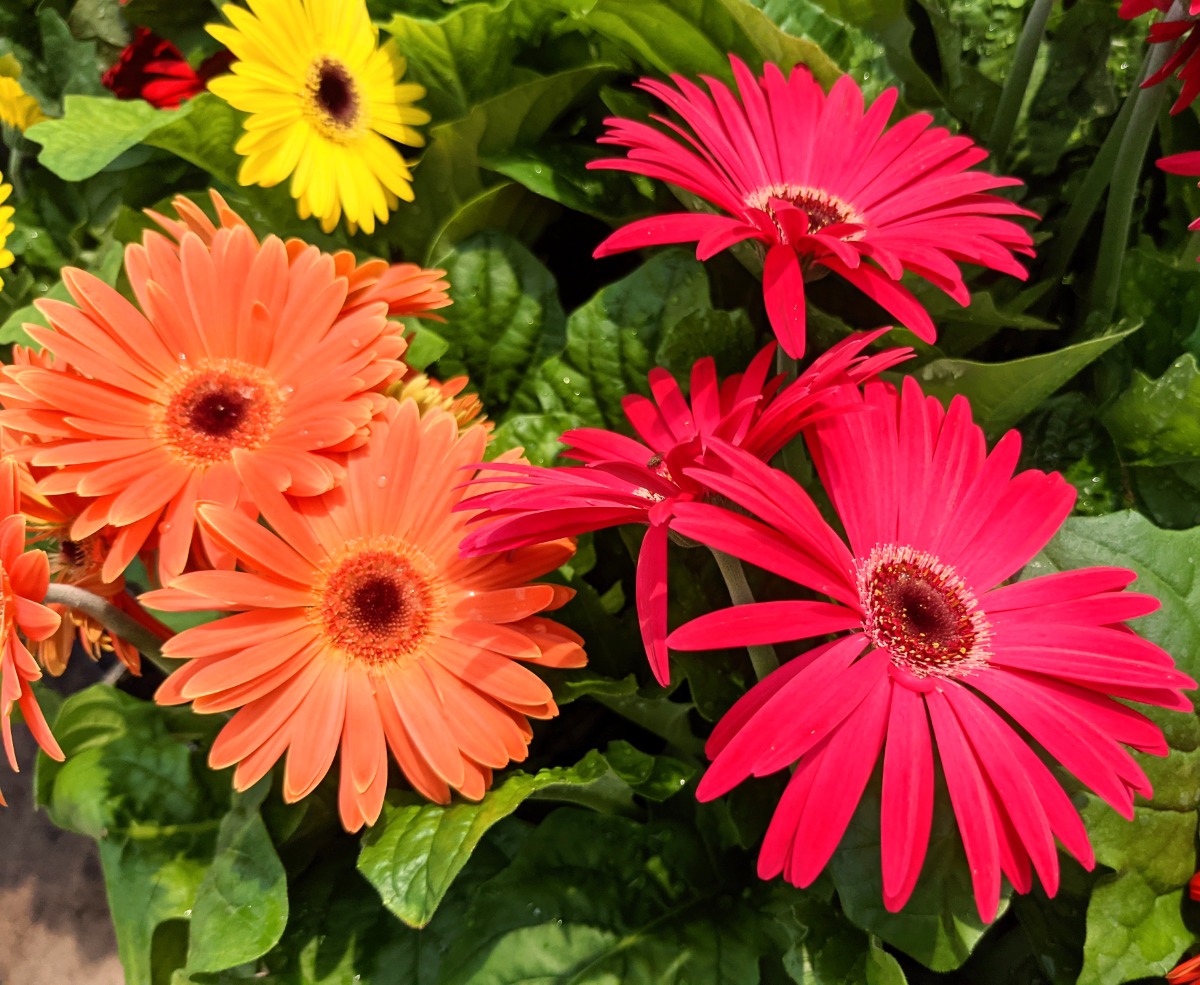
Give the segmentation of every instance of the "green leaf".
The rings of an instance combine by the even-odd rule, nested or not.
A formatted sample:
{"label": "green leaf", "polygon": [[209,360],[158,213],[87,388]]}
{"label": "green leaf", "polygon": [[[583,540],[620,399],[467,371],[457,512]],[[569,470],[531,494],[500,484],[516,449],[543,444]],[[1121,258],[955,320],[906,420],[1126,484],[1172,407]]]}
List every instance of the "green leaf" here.
{"label": "green leaf", "polygon": [[[1156,708],[1138,708],[1161,726],[1172,751],[1165,760],[1133,753],[1155,787],[1150,801],[1138,804],[1131,824],[1089,794],[1083,813],[1098,860],[1115,872],[1101,877],[1089,903],[1081,985],[1111,985],[1170,969],[1195,936],[1180,916],[1183,889],[1196,867],[1197,808],[1200,804],[1200,718]],[[1099,518],[1071,518],[1039,556],[1026,569],[1025,576],[1094,565],[1116,565],[1133,569],[1139,575],[1135,588],[1161,599],[1162,609],[1135,622],[1134,629],[1172,654],[1179,667],[1194,677],[1200,672],[1200,583],[1193,577],[1195,557],[1200,549],[1200,528],[1186,531],[1161,531],[1135,512],[1123,512]]]}
{"label": "green leaf", "polygon": [[[932,971],[948,971],[958,967],[967,959],[989,926],[978,917],[971,878],[957,825],[943,788],[939,790],[926,860],[910,900],[898,914],[887,911],[883,902],[880,851],[881,798],[877,783],[867,789],[829,866],[847,917],[858,926],[882,938],[887,943],[917,959]],[[1003,888],[997,916],[1003,915],[1008,905],[1008,885]]]}
{"label": "green leaf", "polygon": [[236,186],[240,158],[232,149],[242,131],[242,118],[231,106],[207,91],[182,105],[190,111],[184,116],[179,115],[148,132],[142,139],[147,144],[167,151],[210,173],[217,181],[230,186]]}
{"label": "green leaf", "polygon": [[426,253],[426,265],[439,267],[458,244],[478,233],[490,230],[502,230],[508,235],[526,244],[532,243],[558,212],[557,206],[535,195],[520,185],[509,180],[490,187],[464,203],[451,214],[437,231]]}
{"label": "green leaf", "polygon": [[1107,334],[1072,345],[1060,350],[1001,363],[983,363],[961,359],[937,359],[920,367],[913,375],[922,382],[925,392],[948,402],[955,395],[962,394],[970,400],[975,420],[984,427],[990,436],[995,436],[1012,427],[1050,395],[1103,353],[1136,331],[1138,326],[1119,328]]}
{"label": "green leaf", "polygon": [[550,412],[546,413],[510,415],[496,428],[488,445],[488,457],[493,458],[503,452],[515,448],[522,448],[530,462],[536,465],[549,466],[553,464],[562,448],[561,435],[566,431],[580,426],[581,422],[575,415],[565,412]]}
{"label": "green leaf", "polygon": [[387,236],[393,237],[410,257],[431,256],[430,249],[443,226],[465,206],[485,192],[492,179],[481,168],[480,159],[509,154],[516,149],[535,145],[566,110],[595,89],[615,73],[611,65],[593,64],[527,80],[476,105],[462,118],[430,126],[426,134],[428,145],[413,176],[414,203],[401,203],[387,226]]}
{"label": "green leaf", "polygon": [[40,753],[36,785],[39,799],[57,825],[97,838],[121,961],[129,985],[150,985],[167,978],[176,958],[182,963],[175,931],[163,928],[189,916],[212,858],[228,796],[225,781],[212,782],[196,740],[209,741],[219,722],[201,720],[188,712],[162,709],[99,684],[66,700],[53,726],[67,759],[59,764]]}
{"label": "green leaf", "polygon": [[385,906],[410,926],[421,927],[428,923],[454,880],[488,829],[510,814],[533,793],[553,788],[564,790],[596,784],[610,774],[610,764],[597,752],[591,752],[575,766],[547,769],[533,775],[516,772],[476,803],[460,802],[445,806],[429,803],[416,795],[391,795],[380,820],[365,836],[357,868],[380,893]]}
{"label": "green leaf", "polygon": [[773,62],[786,72],[797,63],[807,65],[817,80],[827,87],[841,74],[835,65],[817,45],[783,32],[763,13],[741,0],[584,0],[550,0],[560,7],[575,11],[578,23],[625,49],[644,66],[660,75],[679,73],[690,76],[704,73],[731,80],[728,54],[736,54],[757,71],[764,62]]}
{"label": "green leaf", "polygon": [[[628,393],[647,393],[646,376],[661,341],[677,323],[689,315],[712,316],[708,325],[728,324],[731,332],[741,337],[741,320],[712,311],[707,276],[702,265],[681,248],[659,252],[628,276],[604,288],[568,317],[564,352],[547,360],[526,382],[512,404],[516,412],[565,412],[575,414],[584,425],[620,430],[626,426],[620,402]],[[692,328],[683,331],[691,338],[708,330]],[[666,349],[673,355],[678,346],[672,342]]]}
{"label": "green leaf", "polygon": [[544,820],[527,838],[510,866],[482,885],[472,896],[465,918],[472,931],[455,940],[444,962],[443,985],[510,985],[553,982],[586,985],[651,982],[662,985],[704,982],[757,985],[759,956],[769,944],[751,907],[742,899],[723,894],[721,877],[712,868],[692,826],[680,824],[638,824],[625,819],[561,809]]}
{"label": "green leaf", "polygon": [[91,95],[108,95],[100,80],[101,71],[94,40],[81,41],[76,38],[65,20],[51,7],[39,10],[37,18],[42,42],[42,65],[34,65],[34,70],[46,75],[41,80],[50,95],[61,97],[68,94]]}
{"label": "green leaf", "polygon": [[79,181],[98,173],[129,149],[145,140],[154,131],[187,117],[192,112],[192,102],[185,103],[177,110],[161,110],[142,100],[121,101],[114,98],[71,95],[66,97],[64,117],[40,123],[26,130],[26,137],[43,146],[38,162],[66,181]]}
{"label": "green leaf", "polygon": [[1200,459],[1200,371],[1195,356],[1189,353],[1178,358],[1162,376],[1152,380],[1140,371],[1135,371],[1131,385],[1103,412],[1102,419],[1122,453],[1123,460],[1130,464],[1155,466],[1183,463]]}
{"label": "green leaf", "polygon": [[410,367],[417,370],[423,370],[442,356],[449,349],[449,342],[438,332],[415,319],[408,319],[405,325],[411,329],[411,333],[406,333],[408,345],[404,353],[404,361]]}
{"label": "green leaf", "polygon": [[287,923],[288,905],[286,874],[258,810],[271,785],[266,779],[236,799],[233,809],[221,820],[213,861],[198,889],[192,910],[187,959],[188,971],[215,972],[246,963],[268,952],[278,941]]}
{"label": "green leaf", "polygon": [[446,322],[442,332],[450,347],[439,363],[439,370],[445,377],[467,372],[479,390],[486,409],[494,415],[507,404],[536,357],[563,337],[564,320],[554,279],[545,268],[523,245],[500,233],[484,233],[465,242],[443,261],[455,303],[445,310]]}
{"label": "green leaf", "polygon": [[543,143],[536,147],[480,160],[483,167],[510,178],[534,193],[574,210],[617,224],[639,212],[644,212],[652,206],[653,192],[648,188],[643,191],[636,182],[623,172],[607,170],[586,170],[587,163],[600,157],[594,148],[566,144],[550,145]]}

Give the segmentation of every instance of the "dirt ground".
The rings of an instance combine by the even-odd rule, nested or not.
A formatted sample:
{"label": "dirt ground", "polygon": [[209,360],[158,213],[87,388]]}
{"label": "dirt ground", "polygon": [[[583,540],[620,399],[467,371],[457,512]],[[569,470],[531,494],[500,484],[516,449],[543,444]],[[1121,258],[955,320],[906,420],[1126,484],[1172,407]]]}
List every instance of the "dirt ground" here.
{"label": "dirt ground", "polygon": [[[0,766],[0,786],[10,806],[0,809],[0,985],[120,985],[125,980],[119,963],[95,844],[89,839],[58,830],[43,813],[33,810],[32,779],[35,745],[22,725],[14,729],[21,774],[12,774],[5,763]],[[95,667],[83,671],[90,680],[98,677]]]}

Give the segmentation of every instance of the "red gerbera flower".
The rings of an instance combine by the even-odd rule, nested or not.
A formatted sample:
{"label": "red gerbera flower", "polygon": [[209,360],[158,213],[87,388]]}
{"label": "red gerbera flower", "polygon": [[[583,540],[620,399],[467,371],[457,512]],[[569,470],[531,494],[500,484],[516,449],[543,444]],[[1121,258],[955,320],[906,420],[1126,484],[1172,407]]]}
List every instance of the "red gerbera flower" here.
{"label": "red gerbera flower", "polygon": [[672,133],[636,121],[614,118],[601,142],[630,148],[628,158],[596,161],[590,167],[619,169],[665,180],[713,204],[727,215],[682,212],[638,220],[612,234],[596,251],[596,256],[661,244],[697,241],[697,258],[705,259],[738,242],[751,239],[765,246],[764,295],[769,319],[785,351],[799,357],[805,345],[805,281],[832,271],[853,283],[927,342],[937,337],[931,318],[900,280],[906,270],[923,277],[964,305],[970,300],[957,262],[968,261],[1026,278],[1012,251],[1033,255],[1031,237],[1024,229],[999,215],[1034,215],[989,191],[1021,182],[970,169],[987,155],[968,138],[930,127],[932,116],[921,113],[886,127],[898,93],[889,88],[864,112],[863,92],[849,75],[840,78],[827,96],[805,67],[797,65],[786,80],[777,66],[768,63],[761,81],[731,55],[739,98],[719,81],[705,78],[711,96],[684,77],[672,77],[677,89],[648,78],[638,84],[679,114],[686,128],[656,116]]}
{"label": "red gerbera flower", "polygon": [[[19,476],[16,464],[7,457],[0,461],[0,731],[9,763],[13,770],[18,770],[11,728],[11,716],[14,704],[19,705],[25,722],[37,743],[51,757],[61,761],[64,757],[34,697],[29,683],[41,678],[41,673],[18,633],[33,641],[44,640],[59,628],[59,616],[41,603],[49,585],[49,565],[45,552],[38,550],[25,551],[25,516],[20,510]],[[0,805],[7,803],[0,792]]]}
{"label": "red gerbera flower", "polygon": [[1162,649],[1136,635],[1123,623],[1159,608],[1154,597],[1124,590],[1136,575],[1113,567],[1063,572],[1003,586],[1052,536],[1073,507],[1075,491],[1060,475],[1028,470],[1015,475],[1020,436],[1010,431],[990,454],[964,398],[955,398],[947,412],[908,378],[901,393],[881,383],[852,399],[862,412],[831,416],[813,426],[810,445],[818,472],[847,532],[848,547],[835,537],[803,490],[787,476],[732,447],[692,476],[772,525],[701,502],[676,507],[675,530],[831,597],[835,601],[778,601],[733,607],[695,619],[669,636],[668,645],[689,650],[803,639],[841,630],[851,633],[794,658],[747,693],[716,726],[706,748],[713,761],[697,791],[703,801],[719,796],[747,778],[797,766],[763,841],[758,873],[807,887],[835,850],[882,752],[882,863],[884,902],[893,911],[903,906],[914,888],[926,854],[933,808],[936,749],[964,844],[981,917],[994,918],[1003,873],[1020,893],[1032,888],[1032,867],[1051,896],[1060,881],[1055,838],[1087,868],[1095,861],[1081,818],[1037,751],[1044,750],[1125,817],[1133,817],[1133,794],[1152,792],[1144,773],[1123,745],[1161,756],[1168,750],[1158,726],[1122,702],[1135,701],[1189,712],[1193,706],[1179,691],[1196,685]]}
{"label": "red gerbera flower", "polygon": [[[1177,114],[1191,104],[1200,93],[1200,60],[1196,56],[1200,49],[1200,0],[1191,0],[1187,16],[1160,21],[1152,25],[1148,33],[1148,42],[1152,44],[1179,44],[1162,66],[1140,84],[1145,88],[1157,85],[1176,74],[1182,85],[1180,94],[1169,112]],[[1171,9],[1173,0],[1123,0],[1119,12],[1122,18],[1130,20],[1154,10],[1166,15]]]}
{"label": "red gerbera flower", "polygon": [[122,51],[117,60],[102,76],[102,84],[121,99],[142,99],[159,108],[173,109],[204,91],[208,80],[228,69],[233,60],[232,54],[226,51],[212,55],[194,70],[176,46],[144,27],[136,27],[131,41]]}
{"label": "red gerbera flower", "polygon": [[623,398],[623,410],[640,440],[593,427],[564,432],[565,456],[584,463],[582,467],[547,468],[525,465],[490,466],[490,475],[479,482],[520,482],[518,487],[480,494],[471,506],[485,506],[488,523],[465,536],[461,548],[466,555],[504,550],[628,523],[648,523],[637,566],[637,605],[643,640],[655,678],[664,686],[670,682],[667,654],[667,540],[676,505],[706,497],[707,487],[688,476],[686,469],[701,460],[713,439],[728,442],[763,460],[771,458],[819,414],[831,388],[864,380],[908,357],[910,349],[892,349],[873,357],[862,357],[862,350],[886,330],[852,336],[830,349],[795,381],[784,388],[782,376],[768,377],[774,346],[768,346],[757,355],[744,374],[735,374],[718,386],[713,358],[700,359],[692,368],[689,404],[673,376],[659,367],[648,374],[653,399],[634,394]]}
{"label": "red gerbera flower", "polygon": [[1200,955],[1183,962],[1167,973],[1165,977],[1169,985],[1189,985],[1200,982]]}
{"label": "red gerbera flower", "polygon": [[239,710],[217,737],[208,760],[215,769],[237,764],[233,782],[239,790],[253,785],[287,752],[282,791],[289,803],[312,792],[341,752],[339,809],[347,830],[374,823],[381,810],[388,776],[387,748],[415,789],[431,800],[446,804],[453,789],[477,801],[490,785],[493,770],[525,757],[532,734],[528,720],[558,714],[549,687],[524,665],[577,668],[586,662],[579,636],[543,615],[570,600],[570,588],[530,581],[568,561],[575,545],[563,540],[502,555],[463,560],[456,548],[470,514],[453,511],[464,499],[460,470],[481,457],[487,432],[478,425],[461,434],[452,414],[434,410],[422,416],[415,401],[389,402],[368,443],[348,456],[346,483],[318,498],[297,499],[261,489],[262,512],[275,534],[233,510],[204,503],[199,509],[202,525],[235,555],[245,570],[193,572],[142,598],[153,607],[166,610],[227,609],[238,614],[182,632],[164,645],[164,656],[190,659],[163,684],[155,698],[166,705],[191,702],[198,713]]}

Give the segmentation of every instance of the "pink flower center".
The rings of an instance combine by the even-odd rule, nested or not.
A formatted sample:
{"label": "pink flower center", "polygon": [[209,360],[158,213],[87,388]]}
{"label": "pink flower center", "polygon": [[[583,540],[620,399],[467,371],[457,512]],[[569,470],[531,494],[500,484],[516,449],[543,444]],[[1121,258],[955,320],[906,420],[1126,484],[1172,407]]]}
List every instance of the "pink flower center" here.
{"label": "pink flower center", "polygon": [[986,646],[992,631],[984,614],[978,610],[975,596],[953,569],[930,554],[906,546],[888,545],[875,547],[866,559],[857,561],[857,584],[864,615],[864,630],[874,645],[889,652],[894,663],[920,679],[931,675],[961,676],[985,664],[991,655]]}
{"label": "pink flower center", "polygon": [[806,213],[809,224],[809,233],[815,233],[828,226],[843,223],[863,224],[865,218],[851,205],[840,198],[821,189],[785,184],[776,184],[759,189],[745,198],[747,207],[766,212],[775,218],[775,209],[771,203],[772,199],[785,201]]}
{"label": "pink flower center", "polygon": [[444,606],[444,596],[431,562],[419,551],[396,538],[374,538],[370,543],[350,544],[348,552],[330,566],[315,589],[318,601],[312,610],[328,642],[352,660],[371,666],[390,664],[414,654],[427,639]]}

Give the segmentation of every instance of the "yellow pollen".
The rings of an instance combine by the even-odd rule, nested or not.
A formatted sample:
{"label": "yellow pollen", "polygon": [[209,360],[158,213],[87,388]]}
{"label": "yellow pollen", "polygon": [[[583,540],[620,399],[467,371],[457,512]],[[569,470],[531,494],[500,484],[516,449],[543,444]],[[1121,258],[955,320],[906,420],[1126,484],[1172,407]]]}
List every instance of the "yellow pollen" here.
{"label": "yellow pollen", "polygon": [[156,436],[182,458],[193,465],[206,466],[229,460],[235,448],[253,449],[265,444],[282,417],[283,399],[273,378],[261,368],[233,360],[224,359],[201,363],[195,368],[182,371],[166,383],[155,425]]}
{"label": "yellow pollen", "polygon": [[349,543],[338,559],[331,563],[314,589],[315,604],[309,611],[329,642],[349,659],[373,667],[391,664],[417,654],[440,620],[445,608],[445,594],[432,562],[418,549],[397,537],[379,537]]}
{"label": "yellow pollen", "polygon": [[935,675],[956,678],[984,665],[991,655],[987,645],[992,633],[985,614],[978,610],[976,597],[951,566],[945,565],[932,555],[906,546],[877,545],[866,558],[857,560],[857,585],[864,614],[864,631],[874,645],[889,652],[894,662],[919,678]]}
{"label": "yellow pollen", "polygon": [[[744,200],[747,207],[767,212],[774,221],[775,211],[770,204],[772,199],[784,200],[806,213],[809,221],[809,233],[815,233],[828,226],[841,223],[864,224],[865,218],[854,206],[835,195],[821,189],[785,184],[776,184],[759,189],[748,195]],[[849,240],[859,238],[861,233],[853,233],[842,238]],[[779,231],[786,243],[786,236],[780,227]]]}
{"label": "yellow pollen", "polygon": [[335,143],[348,144],[360,138],[367,130],[365,109],[358,84],[344,63],[330,56],[322,55],[313,60],[306,75],[303,108],[306,118],[323,137]]}

